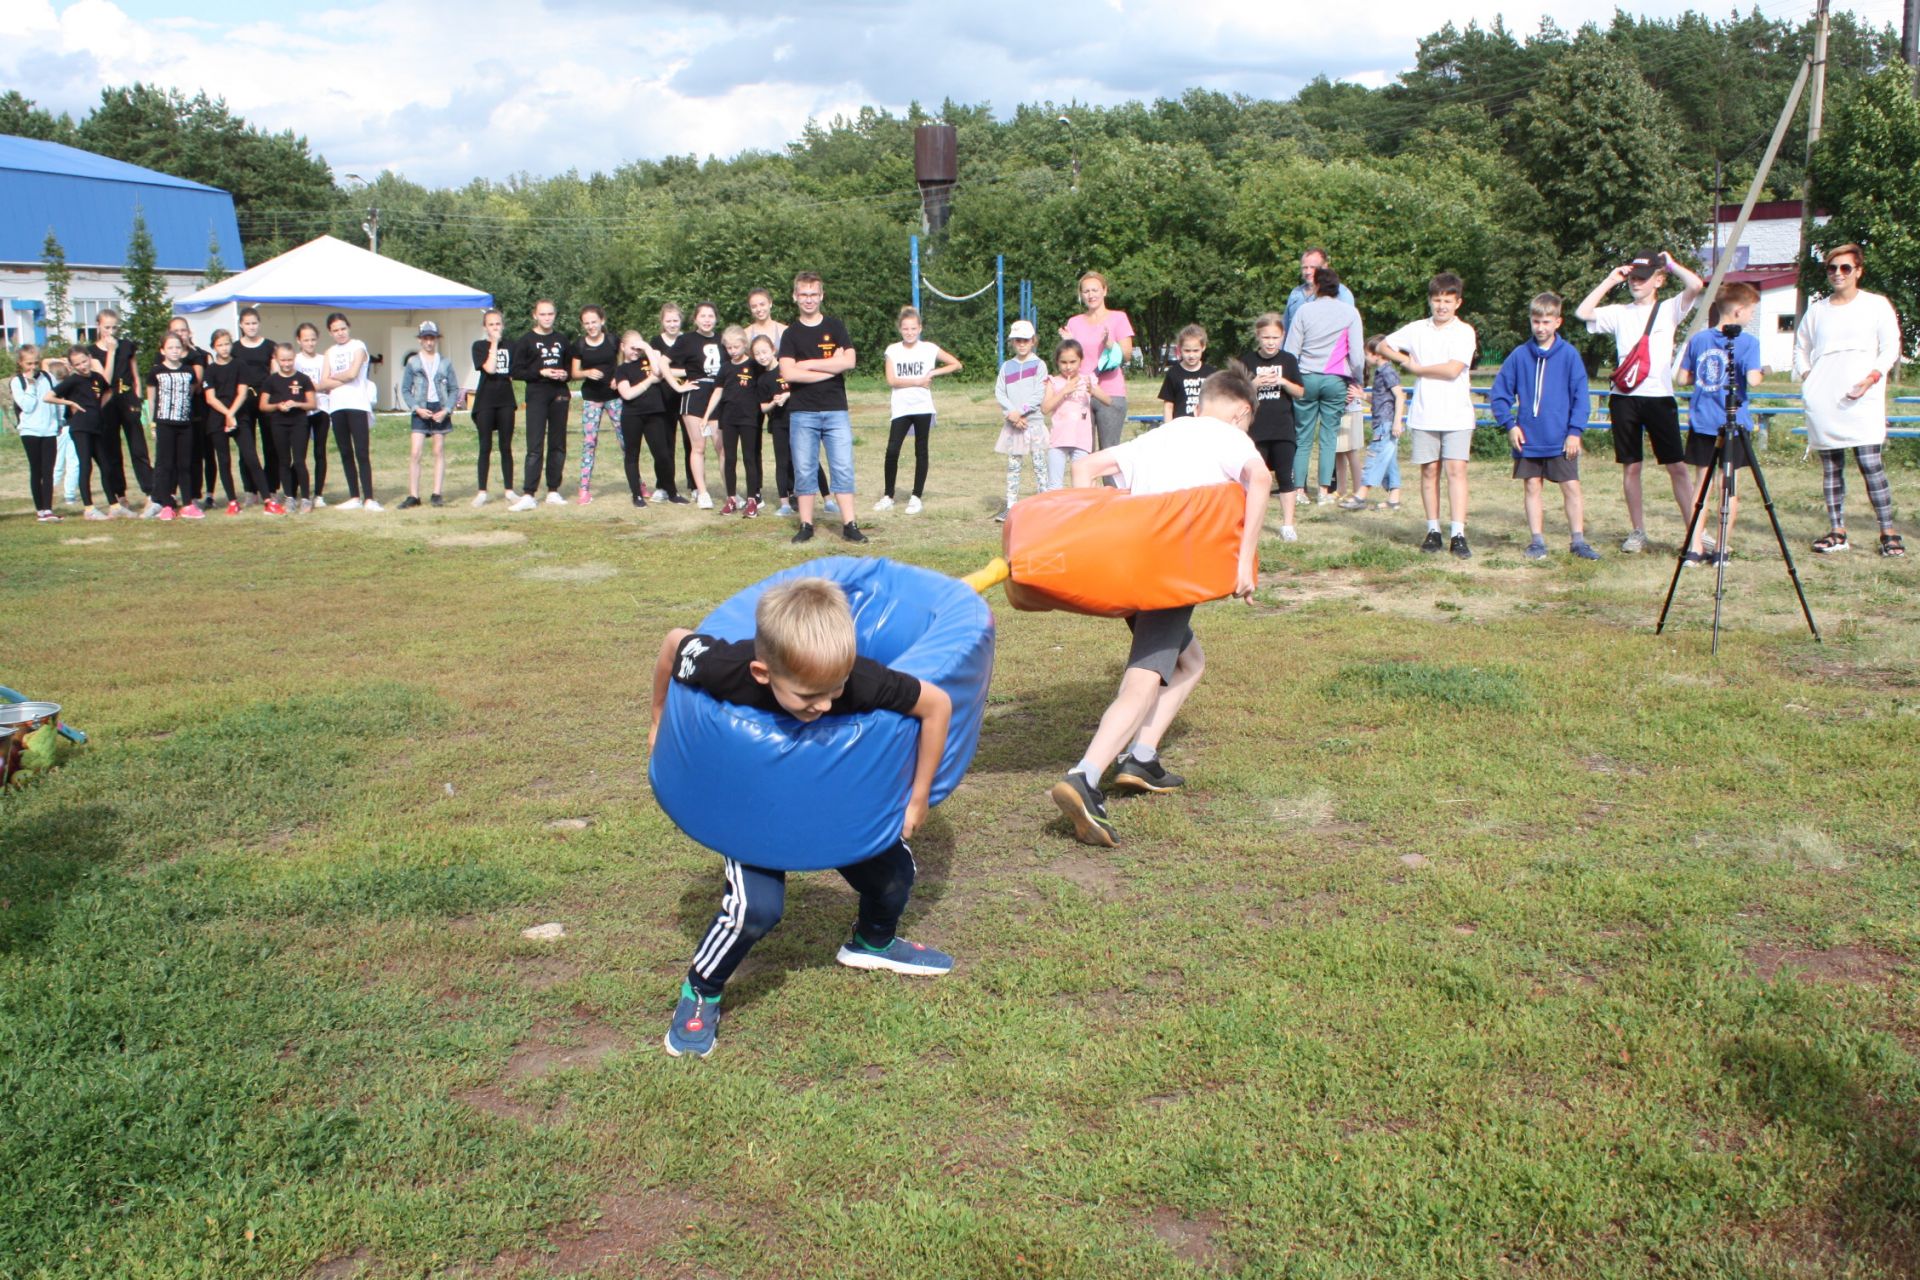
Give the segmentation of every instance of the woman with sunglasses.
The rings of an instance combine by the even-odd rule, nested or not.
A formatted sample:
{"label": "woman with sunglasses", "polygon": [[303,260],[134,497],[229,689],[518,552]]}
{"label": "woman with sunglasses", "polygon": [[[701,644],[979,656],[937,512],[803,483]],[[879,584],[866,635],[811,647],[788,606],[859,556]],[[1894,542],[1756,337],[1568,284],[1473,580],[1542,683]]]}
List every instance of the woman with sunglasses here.
{"label": "woman with sunglasses", "polygon": [[1844,552],[1850,547],[1844,523],[1845,453],[1852,450],[1880,526],[1879,549],[1881,556],[1904,556],[1904,544],[1893,528],[1894,512],[1882,454],[1887,435],[1886,382],[1901,355],[1902,341],[1897,314],[1886,297],[1861,290],[1864,261],[1860,246],[1849,242],[1826,251],[1825,267],[1830,293],[1811,303],[1796,328],[1793,363],[1795,375],[1802,380],[1805,418],[1811,447],[1820,456],[1830,531],[1811,545],[1817,554]]}

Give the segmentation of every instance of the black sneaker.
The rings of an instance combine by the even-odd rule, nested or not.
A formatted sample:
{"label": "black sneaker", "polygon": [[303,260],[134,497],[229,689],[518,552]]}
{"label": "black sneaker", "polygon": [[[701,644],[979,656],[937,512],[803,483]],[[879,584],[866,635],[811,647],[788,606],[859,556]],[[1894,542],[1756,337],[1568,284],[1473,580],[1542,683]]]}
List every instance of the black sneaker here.
{"label": "black sneaker", "polygon": [[814,536],[814,525],[810,523],[802,523],[790,541],[795,544],[810,542]]}
{"label": "black sneaker", "polygon": [[1182,787],[1185,781],[1184,776],[1169,773],[1158,759],[1143,762],[1130,754],[1117,768],[1110,785],[1116,790],[1139,793],[1166,793]]}
{"label": "black sneaker", "polygon": [[415,496],[410,495],[397,505],[399,510],[406,510],[419,507],[421,504],[420,500]]}
{"label": "black sneaker", "polygon": [[437,508],[444,506],[442,494],[435,493],[430,496],[430,505]]}
{"label": "black sneaker", "polygon": [[632,495],[632,505],[636,508],[644,508],[648,505],[647,500],[643,495],[636,493]]}
{"label": "black sneaker", "polygon": [[1084,843],[1108,847],[1118,847],[1117,834],[1106,816],[1104,793],[1090,785],[1081,773],[1070,772],[1050,789],[1049,795],[1074,826],[1076,838]]}
{"label": "black sneaker", "polygon": [[854,522],[843,525],[841,537],[846,541],[851,543],[864,544],[870,541]]}
{"label": "black sneaker", "polygon": [[1442,536],[1438,530],[1429,530],[1419,549],[1424,553],[1438,553],[1443,547]]}
{"label": "black sneaker", "polygon": [[1472,554],[1464,534],[1452,535],[1449,548],[1452,555],[1457,559],[1466,560],[1471,558]]}
{"label": "black sneaker", "polygon": [[676,491],[668,494],[668,503],[676,505],[686,505],[690,504],[691,500],[680,492]]}

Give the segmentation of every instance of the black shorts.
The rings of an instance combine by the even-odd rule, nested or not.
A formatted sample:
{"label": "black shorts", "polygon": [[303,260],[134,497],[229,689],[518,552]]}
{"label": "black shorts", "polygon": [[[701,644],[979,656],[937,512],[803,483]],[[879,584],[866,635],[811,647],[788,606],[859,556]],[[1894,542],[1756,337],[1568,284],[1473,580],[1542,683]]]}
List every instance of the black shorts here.
{"label": "black shorts", "polygon": [[1297,439],[1278,439],[1254,440],[1255,447],[1264,463],[1273,472],[1274,492],[1283,493],[1293,492],[1295,488],[1293,475],[1297,446]]}
{"label": "black shorts", "polygon": [[[1685,460],[1692,466],[1704,468],[1712,466],[1716,443],[1719,438],[1715,435],[1689,430],[1685,443]],[[1728,436],[1726,440],[1726,450],[1735,468],[1752,468],[1752,456],[1747,435],[1741,433]]]}
{"label": "black shorts", "polygon": [[1640,463],[1644,460],[1642,431],[1651,439],[1656,461],[1662,465],[1671,465],[1683,461],[1684,447],[1680,430],[1677,401],[1671,397],[1633,396],[1613,394],[1608,402],[1615,460],[1622,464]]}
{"label": "black shorts", "polygon": [[1524,480],[1538,478],[1557,484],[1577,482],[1579,478],[1579,459],[1562,454],[1544,458],[1521,457],[1514,459],[1512,478]]}
{"label": "black shorts", "polygon": [[1126,667],[1151,670],[1158,674],[1162,687],[1169,682],[1180,655],[1195,639],[1190,625],[1193,605],[1176,608],[1142,611],[1125,619],[1133,637]]}

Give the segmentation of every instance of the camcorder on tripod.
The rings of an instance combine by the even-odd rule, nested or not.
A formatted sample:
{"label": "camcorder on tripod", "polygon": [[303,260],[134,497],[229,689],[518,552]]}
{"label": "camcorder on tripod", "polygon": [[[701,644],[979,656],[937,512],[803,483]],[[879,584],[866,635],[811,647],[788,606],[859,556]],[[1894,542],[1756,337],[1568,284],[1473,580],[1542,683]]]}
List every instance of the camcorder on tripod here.
{"label": "camcorder on tripod", "polygon": [[1737,473],[1742,464],[1750,468],[1808,627],[1816,643],[1822,639],[1809,606],[1748,429],[1739,419],[1739,410],[1747,403],[1748,372],[1737,359],[1735,343],[1743,331],[1740,325],[1727,325],[1720,330],[1725,371],[1725,420],[1715,440],[1711,464],[1704,473],[1656,627],[1656,634],[1662,633],[1715,477],[1721,481],[1715,563],[1715,579],[1711,653],[1717,655],[1725,590],[1725,574],[1729,556],[1727,543],[1733,503],[1737,496]]}

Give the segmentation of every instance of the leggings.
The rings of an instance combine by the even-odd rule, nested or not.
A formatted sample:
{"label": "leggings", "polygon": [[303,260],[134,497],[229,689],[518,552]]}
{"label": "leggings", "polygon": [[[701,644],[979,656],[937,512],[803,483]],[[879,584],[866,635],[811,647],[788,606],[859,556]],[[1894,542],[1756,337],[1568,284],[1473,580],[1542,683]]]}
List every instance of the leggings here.
{"label": "leggings", "polygon": [[[1026,433],[1031,459],[1035,493],[1045,493],[1052,487],[1048,463],[1048,438],[1045,432],[1031,427]],[[1010,508],[1018,499],[1020,490],[1023,454],[1010,451],[1006,456],[1006,480],[1005,505]]]}
{"label": "leggings", "polygon": [[155,420],[154,425],[155,434],[154,489],[152,496],[164,506],[177,508],[190,499],[194,485],[193,464],[192,423],[184,421]]}
{"label": "leggings", "polygon": [[111,434],[117,429],[125,441],[126,455],[122,456],[117,439],[111,454],[113,467],[110,479],[114,487],[113,498],[124,501],[127,490],[126,458],[131,458],[134,478],[143,493],[152,494],[154,477],[141,416],[140,402],[127,393],[112,398],[103,405],[101,411],[102,433]]}
{"label": "leggings", "polygon": [[[767,422],[773,441],[778,496],[784,503],[794,498],[794,476],[788,415],[768,415]],[[829,474],[824,462],[820,466],[818,486],[819,497],[830,497]]]}
{"label": "leggings", "polygon": [[1087,455],[1087,450],[1075,447],[1051,447],[1048,451],[1048,488],[1057,490],[1067,487],[1071,484],[1071,464],[1075,458]]}
{"label": "leggings", "polygon": [[624,471],[631,495],[644,501],[648,493],[640,474],[640,459],[647,445],[648,416],[636,413],[623,406],[617,420],[622,448],[622,458]]}
{"label": "leggings", "polygon": [[[700,945],[686,976],[694,990],[711,999],[720,996],[727,982],[754,944],[778,923],[784,912],[785,872],[754,867],[727,858],[722,866],[726,885],[719,910]],[[860,896],[854,934],[868,945],[879,949],[893,942],[899,919],[908,902],[917,869],[906,841],[899,841],[870,859],[839,869],[839,873]]]}
{"label": "leggings", "polygon": [[517,405],[509,401],[503,404],[476,405],[472,411],[472,418],[477,430],[479,441],[477,468],[478,488],[483,491],[489,490],[491,454],[497,439],[503,483],[510,489],[514,472],[512,451]]}
{"label": "leggings", "polygon": [[210,415],[201,432],[204,465],[199,496],[209,498],[213,496],[216,480],[222,485],[229,504],[236,499],[230,440],[223,428],[225,420],[221,415]]}
{"label": "leggings", "polygon": [[618,434],[623,414],[623,402],[617,398],[603,402],[583,399],[582,415],[583,445],[580,473],[580,488],[583,493],[588,491],[595,462],[600,423],[603,415],[608,419],[612,429]]}
{"label": "leggings", "polygon": [[278,491],[288,499],[312,496],[307,463],[308,428],[305,415],[290,415],[284,418],[275,416],[270,424],[278,465]]}
{"label": "leggings", "polygon": [[57,436],[21,436],[28,461],[31,496],[36,513],[51,511],[53,507],[53,476],[55,459],[59,451],[59,440]]}
{"label": "leggings", "polygon": [[[253,396],[243,394],[235,412],[236,428],[231,437],[238,446],[244,459],[253,459],[251,471],[243,464],[241,480],[247,492],[263,498],[273,492],[267,480],[269,469],[262,461],[271,454],[270,430],[260,416]],[[256,437],[260,447],[256,450]]]}
{"label": "leggings", "polygon": [[213,493],[218,479],[215,444],[210,434],[213,411],[203,408],[205,402],[196,397],[195,414],[192,420],[192,464],[193,496],[196,501]]}
{"label": "leggings", "polygon": [[899,458],[907,435],[910,431],[914,437],[915,459],[915,476],[912,495],[917,498],[922,496],[928,471],[928,441],[935,416],[931,413],[892,418],[884,468],[885,496],[892,497],[895,489]]}
{"label": "leggings", "polygon": [[245,491],[263,499],[272,493],[272,487],[262,463],[256,452],[254,434],[244,421],[226,438],[238,451],[240,458],[240,478]]}
{"label": "leggings", "polygon": [[1297,443],[1293,440],[1272,439],[1254,442],[1257,451],[1272,473],[1274,486],[1281,493],[1293,492],[1296,487],[1294,475]]}
{"label": "leggings", "polygon": [[[1891,528],[1894,522],[1894,510],[1883,460],[1883,445],[1860,446],[1853,450],[1859,470],[1866,485],[1868,497],[1883,530]],[[1844,467],[1846,448],[1819,450],[1823,473],[1823,490],[1831,528],[1844,529],[1845,472]]]}
{"label": "leggings", "polygon": [[529,383],[526,400],[527,424],[523,492],[529,495],[538,494],[541,478],[541,459],[544,451],[546,486],[551,493],[560,487],[565,464],[570,394],[563,385],[559,386]]}
{"label": "leggings", "polygon": [[762,438],[759,419],[757,414],[751,422],[744,424],[720,424],[725,487],[729,496],[738,496],[741,492],[736,485],[738,456],[741,446],[745,447],[746,494],[757,499],[761,496],[763,477]]}
{"label": "leggings", "polygon": [[371,501],[374,497],[373,480],[370,456],[370,415],[367,411],[335,409],[330,412],[335,440],[346,477],[350,497]]}
{"label": "leggings", "polygon": [[[652,455],[655,493],[677,496],[678,490],[675,480],[675,437],[678,433],[677,419],[669,413],[656,412],[636,415],[639,435],[644,439],[648,452]],[[638,454],[637,446],[632,455],[632,465],[629,471],[630,486],[638,477]]]}
{"label": "leggings", "polygon": [[1294,488],[1305,490],[1308,486],[1310,459],[1316,437],[1319,443],[1318,478],[1321,489],[1332,489],[1334,482],[1339,435],[1345,410],[1348,383],[1343,377],[1327,374],[1304,374],[1302,378],[1304,396],[1296,403],[1297,447],[1294,463]]}
{"label": "leggings", "polygon": [[317,498],[323,495],[328,473],[328,456],[327,447],[330,424],[329,413],[316,411],[308,415],[306,422],[309,439],[304,448],[311,447],[311,486],[312,496]]}

